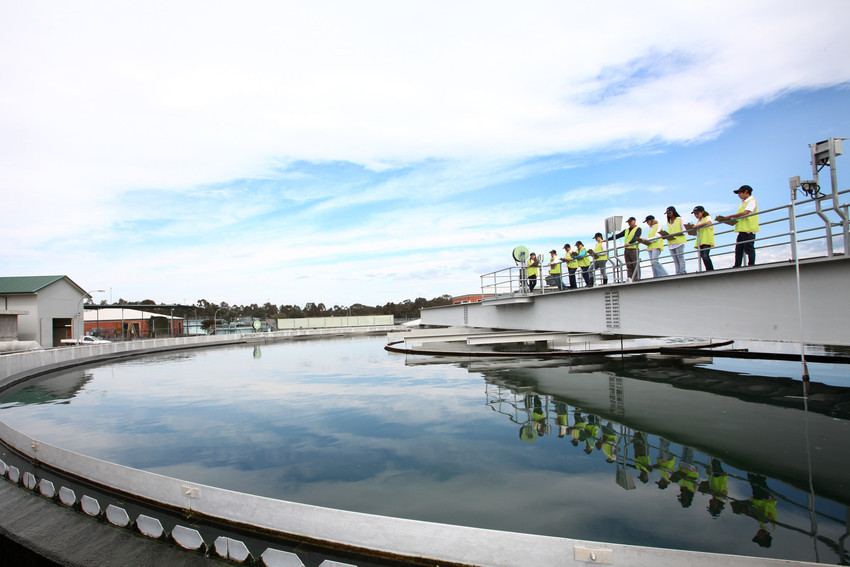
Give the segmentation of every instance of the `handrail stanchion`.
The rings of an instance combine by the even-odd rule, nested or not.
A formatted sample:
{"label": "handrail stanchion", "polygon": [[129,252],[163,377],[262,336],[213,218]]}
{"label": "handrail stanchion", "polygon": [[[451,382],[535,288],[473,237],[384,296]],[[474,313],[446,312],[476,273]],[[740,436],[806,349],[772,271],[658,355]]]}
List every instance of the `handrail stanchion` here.
{"label": "handrail stanchion", "polygon": [[797,261],[798,257],[797,246],[796,221],[795,195],[796,187],[792,187],[792,201],[789,210],[789,229],[791,249],[791,261]]}

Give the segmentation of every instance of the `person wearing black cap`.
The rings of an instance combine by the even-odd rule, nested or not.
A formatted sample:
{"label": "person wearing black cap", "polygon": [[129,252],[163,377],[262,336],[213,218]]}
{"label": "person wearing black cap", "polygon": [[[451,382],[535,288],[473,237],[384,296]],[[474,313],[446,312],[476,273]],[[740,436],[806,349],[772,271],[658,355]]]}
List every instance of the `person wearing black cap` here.
{"label": "person wearing black cap", "polygon": [[597,270],[601,271],[602,279],[602,285],[606,285],[608,282],[606,268],[608,257],[607,251],[604,244],[604,238],[601,233],[597,232],[594,236],[596,243],[593,250],[589,252],[594,259],[593,267],[595,272]]}
{"label": "person wearing black cap", "polygon": [[741,200],[736,214],[727,216],[717,215],[716,220],[730,224],[728,221],[735,219],[734,230],[738,233],[735,251],[735,260],[734,267],[742,267],[744,254],[747,258],[747,265],[751,266],[755,264],[756,251],[754,242],[756,234],[759,230],[757,201],[752,195],[752,188],[748,185],[743,185],[733,192],[738,195]]}
{"label": "person wearing black cap", "polygon": [[681,217],[676,210],[674,206],[668,206],[665,212],[667,219],[667,231],[662,231],[662,235],[666,237],[668,248],[674,264],[677,275],[686,274],[686,263],[684,255],[684,246],[687,240]]}
{"label": "person wearing black cap", "polygon": [[624,236],[624,257],[627,269],[627,276],[630,281],[638,281],[640,278],[639,253],[638,244],[641,234],[641,228],[637,226],[635,217],[629,217],[627,220],[627,228],[615,235],[615,240]]}
{"label": "person wearing black cap", "polygon": [[664,240],[662,235],[657,235],[660,226],[653,215],[648,215],[644,222],[649,225],[649,229],[647,239],[640,239],[641,242],[647,246],[646,250],[650,258],[653,278],[666,277],[668,274],[660,262],[659,258],[664,246]]}
{"label": "person wearing black cap", "polygon": [[565,255],[561,260],[567,264],[569,287],[571,289],[577,289],[577,284],[575,274],[578,267],[578,264],[574,254],[571,250],[571,246],[568,244],[564,244]]}
{"label": "person wearing black cap", "polygon": [[702,261],[706,271],[713,271],[713,263],[710,257],[710,249],[715,245],[714,234],[714,228],[712,225],[712,218],[703,207],[698,205],[694,208],[692,212],[698,221],[695,225],[690,223],[686,224],[686,228],[690,229],[695,229],[697,237],[694,247],[698,249]]}
{"label": "person wearing black cap", "polygon": [[576,258],[578,265],[582,271],[582,276],[585,282],[585,287],[592,287],[591,272],[591,262],[592,260],[582,242],[578,240],[575,244],[577,249]]}

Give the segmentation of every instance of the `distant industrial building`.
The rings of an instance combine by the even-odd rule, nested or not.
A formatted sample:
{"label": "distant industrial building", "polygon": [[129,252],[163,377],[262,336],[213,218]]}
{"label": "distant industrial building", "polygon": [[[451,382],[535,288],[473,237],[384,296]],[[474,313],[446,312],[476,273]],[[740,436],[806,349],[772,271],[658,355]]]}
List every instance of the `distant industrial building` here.
{"label": "distant industrial building", "polygon": [[106,339],[126,339],[145,338],[159,336],[183,336],[186,323],[184,318],[130,308],[114,307],[86,309],[85,318],[85,333],[102,337]]}

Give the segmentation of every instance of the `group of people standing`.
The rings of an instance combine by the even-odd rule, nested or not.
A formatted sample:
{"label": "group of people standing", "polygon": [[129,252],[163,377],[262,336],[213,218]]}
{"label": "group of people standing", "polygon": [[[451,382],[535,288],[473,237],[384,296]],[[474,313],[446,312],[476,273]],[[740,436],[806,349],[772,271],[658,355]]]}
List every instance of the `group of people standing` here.
{"label": "group of people standing", "polygon": [[[564,256],[559,258],[556,250],[550,250],[549,273],[547,284],[554,286],[560,290],[577,289],[577,272],[581,274],[586,287],[593,287],[594,283],[593,270],[600,270],[603,284],[608,284],[606,265],[608,260],[604,237],[600,232],[594,235],[595,243],[594,248],[589,251],[581,241],[577,241],[574,248],[568,243],[563,246]],[[538,270],[540,263],[535,253],[531,253],[528,262],[527,279],[530,290],[534,291],[537,281]],[[562,266],[566,265],[567,284],[563,279]]]}
{"label": "group of people standing", "polygon": [[[671,256],[676,274],[686,274],[685,247],[688,233],[697,237],[693,246],[698,250],[705,271],[715,270],[709,253],[715,245],[714,221],[734,225],[737,235],[734,267],[741,267],[746,256],[748,266],[755,265],[755,233],[759,231],[757,202],[752,195],[753,189],[748,185],[744,185],[733,191],[741,200],[737,213],[727,216],[717,215],[714,220],[703,206],[699,205],[692,210],[696,223],[683,223],[682,218],[673,205],[666,208],[666,231],[653,215],[648,215],[644,221],[649,227],[645,238],[634,216],[627,218],[627,228],[615,235],[615,239],[624,238],[624,256],[628,281],[640,280],[639,245],[643,243],[649,256],[654,278],[668,276],[667,272],[660,262],[660,256],[666,244]],[[569,244],[564,245],[565,256],[559,258],[555,249],[550,251],[548,284],[563,290],[577,288],[576,274],[580,271],[587,288],[594,285],[594,271],[600,271],[603,285],[608,283],[606,267],[608,259],[604,236],[597,232],[594,236],[595,244],[592,250],[588,250],[581,241],[577,241],[574,248]],[[540,262],[535,253],[531,253],[526,271],[529,288],[532,292],[536,286]],[[566,263],[568,286],[563,279],[562,267]]]}

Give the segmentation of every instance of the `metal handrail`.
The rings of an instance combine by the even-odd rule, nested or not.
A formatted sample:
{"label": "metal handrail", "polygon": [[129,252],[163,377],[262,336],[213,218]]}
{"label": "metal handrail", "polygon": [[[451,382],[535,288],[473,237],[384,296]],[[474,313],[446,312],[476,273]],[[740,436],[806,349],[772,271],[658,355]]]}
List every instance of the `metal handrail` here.
{"label": "metal handrail", "polygon": [[[827,240],[843,236],[844,243],[848,241],[848,223],[844,221],[850,208],[850,204],[838,202],[838,197],[850,194],[850,189],[817,196],[800,201],[766,209],[736,219],[732,222],[759,214],[760,232],[755,244],[757,252],[767,253],[767,260],[761,263],[793,261],[798,253],[803,257],[834,256],[833,245],[825,245]],[[525,276],[526,267],[518,265],[481,275],[481,296],[530,295]],[[734,226],[727,226],[725,221],[711,223],[715,230],[715,244],[710,253],[716,269],[731,268],[736,242],[728,237],[735,234]],[[622,282],[625,265],[623,258],[624,244],[613,244],[606,249],[608,255],[609,279],[614,283]],[[542,294],[560,291],[557,286],[548,285],[545,280],[551,275],[547,266],[541,262],[538,271],[538,282],[533,294]],[[696,262],[696,273],[702,272],[698,247],[686,249],[684,256],[687,263],[692,265]],[[638,269],[647,274],[641,279],[651,279],[650,259],[638,259]],[[577,288],[586,287],[580,269],[575,272]],[[561,277],[565,284],[568,274],[565,262],[561,262]],[[597,272],[592,262],[591,271],[594,285],[598,285]],[[663,266],[672,266],[672,258],[666,257],[660,260]],[[819,204],[824,202],[834,205],[827,209],[820,209]],[[667,236],[689,235],[688,229]],[[823,220],[829,213],[834,213],[836,220]],[[687,239],[685,246],[690,242],[698,243],[698,239]],[[677,276],[669,269],[667,278]],[[824,243],[823,247],[810,245],[817,242]],[[792,210],[796,206],[796,215],[792,217]],[[837,254],[850,253],[845,249]],[[799,210],[811,206],[811,210]],[[788,250],[784,255],[780,250]]]}

